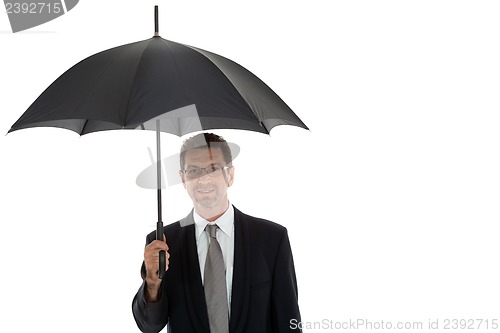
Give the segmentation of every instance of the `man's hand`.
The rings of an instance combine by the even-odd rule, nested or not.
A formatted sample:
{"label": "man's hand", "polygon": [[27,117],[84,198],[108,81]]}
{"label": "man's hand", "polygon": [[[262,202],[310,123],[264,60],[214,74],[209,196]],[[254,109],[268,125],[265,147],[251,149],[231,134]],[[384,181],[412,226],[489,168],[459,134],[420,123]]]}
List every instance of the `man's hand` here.
{"label": "man's hand", "polygon": [[144,254],[144,259],[146,271],[146,299],[151,302],[154,302],[158,300],[158,296],[159,290],[161,284],[161,280],[158,276],[159,262],[159,250],[165,250],[166,264],[165,271],[167,271],[169,266],[169,255],[168,250],[169,248],[167,244],[165,235],[163,235],[163,241],[155,240],[146,246]]}

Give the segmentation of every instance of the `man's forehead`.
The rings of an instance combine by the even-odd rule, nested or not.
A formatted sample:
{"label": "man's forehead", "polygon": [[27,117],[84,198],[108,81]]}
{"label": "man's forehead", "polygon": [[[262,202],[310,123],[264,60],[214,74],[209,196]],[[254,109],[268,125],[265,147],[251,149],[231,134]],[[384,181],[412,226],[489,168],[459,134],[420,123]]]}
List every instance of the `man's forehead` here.
{"label": "man's forehead", "polygon": [[187,151],[185,157],[186,163],[190,161],[211,161],[209,160],[218,161],[224,161],[223,151],[219,148],[212,148],[204,147],[202,148],[198,148]]}

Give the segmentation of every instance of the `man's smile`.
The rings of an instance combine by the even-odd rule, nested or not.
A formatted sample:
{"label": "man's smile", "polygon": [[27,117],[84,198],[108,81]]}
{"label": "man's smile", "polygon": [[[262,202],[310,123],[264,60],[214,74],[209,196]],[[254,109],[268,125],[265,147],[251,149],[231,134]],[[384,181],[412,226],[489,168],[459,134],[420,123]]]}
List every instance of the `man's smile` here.
{"label": "man's smile", "polygon": [[196,190],[198,193],[207,194],[215,191],[214,190],[214,189],[198,189]]}

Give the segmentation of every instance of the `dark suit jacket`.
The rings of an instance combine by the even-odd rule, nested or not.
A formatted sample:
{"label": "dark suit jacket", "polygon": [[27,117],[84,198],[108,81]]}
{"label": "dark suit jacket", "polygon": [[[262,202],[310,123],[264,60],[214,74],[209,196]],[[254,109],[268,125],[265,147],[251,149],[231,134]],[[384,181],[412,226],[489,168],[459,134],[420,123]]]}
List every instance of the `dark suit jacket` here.
{"label": "dark suit jacket", "polygon": [[[234,225],[235,239],[233,277],[229,331],[234,333],[301,332],[290,328],[290,320],[295,319],[300,323],[295,270],[287,230],[278,224],[246,215],[235,208]],[[209,333],[208,318],[200,270],[195,237],[195,227],[191,213],[187,218],[164,227],[164,231],[169,247],[169,267],[162,280],[161,295],[158,302],[153,303],[145,301],[145,282],[139,289],[133,300],[132,308],[134,317],[141,332],[160,332],[168,323],[168,333]],[[155,231],[147,235],[147,245],[155,239]],[[144,279],[145,271],[143,262],[142,273]]]}

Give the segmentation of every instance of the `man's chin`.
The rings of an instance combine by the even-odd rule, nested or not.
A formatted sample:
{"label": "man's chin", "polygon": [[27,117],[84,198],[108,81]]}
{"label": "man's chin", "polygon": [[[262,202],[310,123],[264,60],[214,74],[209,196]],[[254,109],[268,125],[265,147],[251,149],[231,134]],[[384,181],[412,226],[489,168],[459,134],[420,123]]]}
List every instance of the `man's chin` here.
{"label": "man's chin", "polygon": [[212,209],[216,207],[217,205],[217,201],[213,199],[205,198],[201,199],[199,199],[196,201],[197,205],[201,208],[208,209]]}

